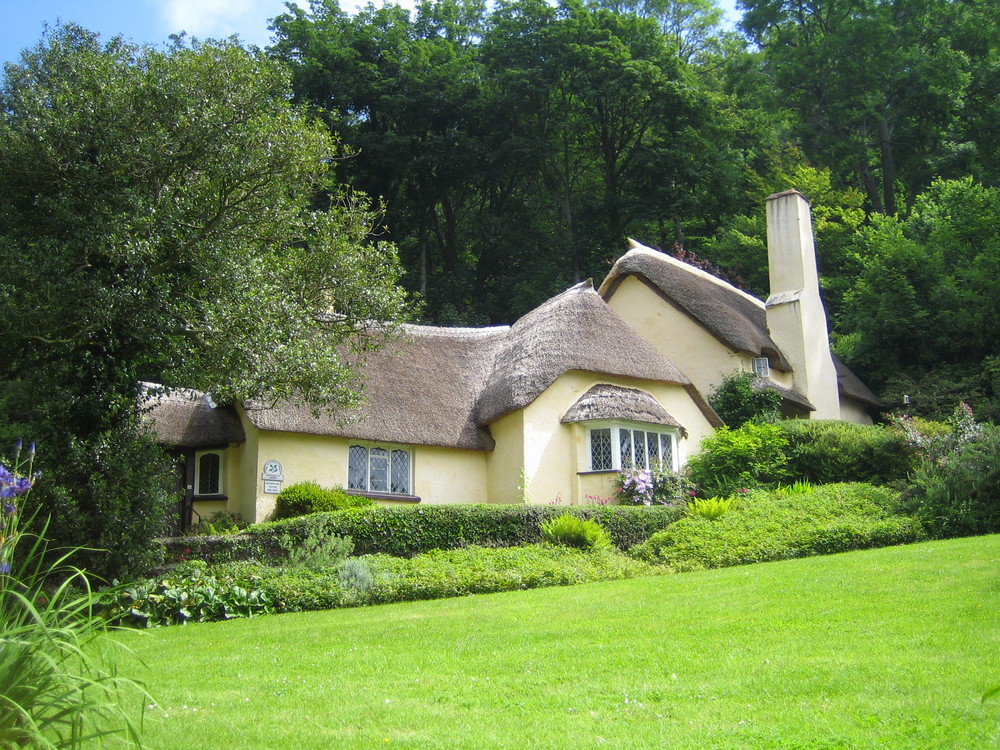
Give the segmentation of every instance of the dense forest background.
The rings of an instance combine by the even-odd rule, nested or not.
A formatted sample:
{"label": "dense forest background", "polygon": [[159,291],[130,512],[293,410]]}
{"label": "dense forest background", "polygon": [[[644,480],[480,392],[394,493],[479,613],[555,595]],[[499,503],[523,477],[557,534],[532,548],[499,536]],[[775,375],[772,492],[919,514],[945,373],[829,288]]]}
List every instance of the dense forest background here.
{"label": "dense forest background", "polygon": [[476,0],[424,0],[412,13],[392,4],[348,14],[333,0],[314,0],[307,11],[295,6],[274,21],[275,43],[267,52],[291,66],[295,100],[311,107],[338,137],[344,152],[336,167],[340,180],[384,201],[384,235],[398,246],[408,288],[421,296],[425,321],[448,325],[507,323],[579,279],[603,277],[630,237],[720,271],[760,297],[767,294],[763,201],[772,192],[795,187],[812,203],[825,296],[837,351],[892,405],[908,395],[916,411],[941,418],[964,398],[984,417],[1000,418],[1000,5],[989,0],[742,0],[739,27],[726,29],[714,0],[499,1],[490,8]]}

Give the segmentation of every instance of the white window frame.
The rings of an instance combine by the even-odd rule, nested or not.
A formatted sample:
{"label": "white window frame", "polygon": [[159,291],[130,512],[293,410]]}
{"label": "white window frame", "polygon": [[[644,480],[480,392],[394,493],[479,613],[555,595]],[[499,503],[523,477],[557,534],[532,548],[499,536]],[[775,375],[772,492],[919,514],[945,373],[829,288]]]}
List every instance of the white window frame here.
{"label": "white window frame", "polygon": [[[664,468],[675,472],[680,470],[680,460],[679,445],[680,431],[676,428],[664,425],[613,421],[596,421],[586,423],[587,436],[586,459],[589,471],[621,471],[625,468],[630,468],[627,461],[623,461],[622,442],[622,431],[630,432],[630,439],[634,440],[636,433],[643,433],[645,441],[647,434],[652,433],[658,435],[657,446],[663,446],[663,438],[666,438],[670,447],[671,457],[669,465],[659,464]],[[610,467],[594,468],[593,463],[593,431],[610,429],[612,462]],[[644,460],[640,460],[637,468],[646,469],[651,468],[647,453]],[[662,453],[662,449],[658,447],[658,451]]]}
{"label": "white window frame", "polygon": [[[225,496],[226,463],[225,458],[225,451],[221,449],[213,450],[196,451],[194,458],[194,482],[193,495],[196,497],[203,497],[207,498]],[[210,455],[218,456],[219,460],[219,471],[218,488],[216,492],[208,493],[201,493],[201,487],[202,459]]]}
{"label": "white window frame", "polygon": [[[346,489],[352,492],[409,496],[413,496],[414,452],[409,446],[366,442],[362,441],[352,441],[348,447]],[[386,490],[372,489],[372,452],[376,450],[386,451],[387,466],[386,473]],[[392,459],[395,452],[402,452],[407,456],[406,479],[406,492],[393,491]],[[360,448],[365,450],[366,469],[364,479],[364,486],[352,486],[352,474],[351,457],[353,448]]]}
{"label": "white window frame", "polygon": [[755,376],[766,379],[770,377],[770,367],[768,357],[754,357],[752,360],[752,370]]}

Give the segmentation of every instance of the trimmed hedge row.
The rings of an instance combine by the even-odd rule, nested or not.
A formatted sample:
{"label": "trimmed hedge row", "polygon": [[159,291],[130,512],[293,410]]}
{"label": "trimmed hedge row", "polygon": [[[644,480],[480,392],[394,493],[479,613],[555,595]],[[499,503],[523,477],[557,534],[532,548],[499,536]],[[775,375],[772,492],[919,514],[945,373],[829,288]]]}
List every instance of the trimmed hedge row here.
{"label": "trimmed hedge row", "polygon": [[682,508],[661,506],[553,506],[476,504],[411,507],[375,507],[326,513],[259,524],[249,527],[244,534],[220,537],[187,537],[166,540],[168,563],[190,559],[203,559],[210,563],[245,560],[261,560],[283,557],[286,546],[281,540],[296,542],[304,539],[331,535],[352,538],[355,555],[378,554],[407,557],[437,549],[454,549],[468,546],[511,547],[542,542],[541,524],[564,514],[596,521],[607,530],[615,546],[624,550],[642,542],[654,533],[670,526],[683,514]]}
{"label": "trimmed hedge row", "polygon": [[714,520],[693,516],[686,517],[631,550],[631,554],[651,563],[666,565],[677,571],[683,571],[739,565],[910,543],[927,538],[918,519],[897,513],[898,496],[887,489],[865,484],[827,484],[803,494],[757,491],[742,499],[738,508]]}
{"label": "trimmed hedge row", "polygon": [[479,594],[640,577],[667,572],[611,549],[589,552],[557,546],[543,545],[527,547],[503,548],[468,547],[463,549],[432,551],[409,559],[378,554],[350,560],[372,571],[370,585],[359,587],[349,585],[339,567],[317,570],[252,562],[230,563],[205,569],[201,561],[187,564],[170,573],[105,595],[104,616],[124,626],[147,627],[243,617],[279,612],[306,611]]}

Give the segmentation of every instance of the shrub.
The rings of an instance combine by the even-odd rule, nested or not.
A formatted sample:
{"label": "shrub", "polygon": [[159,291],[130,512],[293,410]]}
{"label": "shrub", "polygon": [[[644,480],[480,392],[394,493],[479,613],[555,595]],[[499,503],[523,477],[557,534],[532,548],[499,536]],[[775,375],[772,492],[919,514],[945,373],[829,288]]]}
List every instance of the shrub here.
{"label": "shrub", "polygon": [[161,578],[138,582],[104,594],[102,600],[105,615],[110,621],[120,624],[144,628],[246,617],[275,611],[273,601],[267,593],[247,582],[209,573],[203,561],[191,561],[181,565]]}
{"label": "shrub", "polygon": [[925,536],[919,520],[898,513],[898,497],[888,489],[857,483],[826,485],[800,495],[760,491],[747,495],[737,508],[713,522],[699,516],[688,516],[635,548],[630,552],[642,560],[668,565],[676,571],[729,566],[921,541]]}
{"label": "shrub", "polygon": [[[595,520],[608,531],[613,543],[621,550],[645,540],[649,535],[670,525],[682,515],[681,508],[664,506],[642,507],[589,505],[564,507],[543,505],[501,505],[485,504],[402,507],[375,507],[348,512],[322,514],[259,524],[248,529],[246,536],[212,544],[218,559],[261,558],[271,554],[277,538],[287,535],[293,539],[301,539],[310,534],[328,534],[352,538],[356,555],[382,553],[398,556],[410,556],[436,549],[451,549],[469,546],[508,547],[539,543],[542,539],[540,523],[566,513],[578,518]],[[197,545],[181,547],[197,555]],[[186,539],[181,542],[188,545],[195,540]]]}
{"label": "shrub", "polygon": [[708,520],[716,520],[733,508],[736,500],[732,497],[728,498],[710,497],[712,498],[695,499],[688,504],[685,510],[686,516],[696,516],[704,518]]}
{"label": "shrub", "polygon": [[784,451],[788,457],[787,472],[789,476],[820,484],[844,482],[861,482],[883,485],[903,482],[916,466],[916,453],[898,430],[872,425],[863,425],[832,420],[787,420],[776,424],[789,444]]}
{"label": "shrub", "polygon": [[730,428],[738,428],[749,422],[777,422],[780,418],[781,396],[773,389],[753,387],[757,377],[753,372],[736,372],[724,377],[723,381],[708,397],[709,404]]}
{"label": "shrub", "polygon": [[604,549],[611,546],[611,540],[606,530],[595,521],[588,519],[580,519],[568,514],[564,514],[556,518],[540,524],[543,538],[546,542],[586,550]]}
{"label": "shrub", "polygon": [[771,486],[788,478],[788,441],[777,424],[748,422],[738,429],[722,427],[702,440],[699,452],[688,461],[688,476],[697,484],[699,494],[703,496],[730,496],[738,489]]}
{"label": "shrub", "polygon": [[353,508],[369,507],[374,504],[371,499],[359,496],[348,495],[342,488],[326,489],[313,482],[302,482],[285,487],[278,495],[274,512],[270,520],[278,520],[324,512],[329,512]]}
{"label": "shrub", "polygon": [[353,543],[351,539],[330,534],[314,533],[309,533],[297,539],[284,535],[278,539],[278,543],[285,551],[285,564],[294,567],[303,567],[315,570],[337,567],[350,555],[353,549]]}
{"label": "shrub", "polygon": [[[347,559],[339,569],[313,570],[248,562],[230,563],[208,568],[204,575],[258,592],[278,612],[306,611],[342,607],[479,594],[637,577],[662,573],[660,569],[611,549],[586,552],[565,547],[533,545],[509,548],[468,547],[456,550],[436,550],[410,558],[376,555]],[[163,616],[161,624],[170,624],[178,620]],[[372,575],[370,587],[366,576],[365,570]],[[141,625],[140,617],[130,621]]]}
{"label": "shrub", "polygon": [[206,535],[214,536],[235,534],[239,533],[246,525],[240,518],[239,514],[234,514],[223,511],[218,511],[203,519],[193,526],[188,533],[195,536]]}
{"label": "shrub", "polygon": [[955,447],[951,454],[926,459],[914,474],[910,488],[904,494],[904,504],[908,511],[919,517],[932,536],[945,538],[949,537],[1000,532],[1000,428],[988,425],[983,427],[978,439]]}
{"label": "shrub", "polygon": [[693,491],[693,486],[686,476],[669,470],[660,469],[652,470],[633,470],[622,471],[617,480],[617,486],[619,502],[626,505],[655,505],[682,506]]}

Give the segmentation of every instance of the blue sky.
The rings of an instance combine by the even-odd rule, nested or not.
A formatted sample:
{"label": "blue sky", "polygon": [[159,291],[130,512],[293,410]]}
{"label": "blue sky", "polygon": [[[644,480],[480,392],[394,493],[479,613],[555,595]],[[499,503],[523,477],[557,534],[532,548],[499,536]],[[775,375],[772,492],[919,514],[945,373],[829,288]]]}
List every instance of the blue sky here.
{"label": "blue sky", "polygon": [[[16,61],[22,49],[34,46],[40,40],[45,22],[51,25],[58,20],[77,23],[92,31],[98,32],[105,41],[119,33],[130,41],[157,45],[167,42],[171,34],[183,31],[200,38],[219,38],[237,34],[245,42],[262,46],[270,43],[269,20],[285,11],[285,0],[0,0],[0,62]],[[721,4],[733,20],[735,0],[722,0]],[[352,0],[342,0],[341,7],[349,9],[355,6]],[[308,7],[308,0],[298,0],[299,6]],[[400,4],[412,6],[412,1],[403,0]]]}

